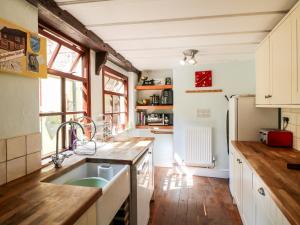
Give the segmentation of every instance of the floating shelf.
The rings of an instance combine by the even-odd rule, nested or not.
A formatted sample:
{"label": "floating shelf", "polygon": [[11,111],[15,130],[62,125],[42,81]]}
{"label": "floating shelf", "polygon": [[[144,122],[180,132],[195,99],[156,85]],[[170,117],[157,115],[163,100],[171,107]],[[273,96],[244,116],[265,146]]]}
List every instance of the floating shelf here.
{"label": "floating shelf", "polygon": [[137,111],[138,109],[143,110],[171,110],[173,109],[173,105],[137,105],[136,107]]}
{"label": "floating shelf", "polygon": [[159,90],[168,89],[172,89],[173,87],[173,85],[145,85],[141,86],[136,86],[136,90]]}
{"label": "floating shelf", "polygon": [[154,128],[159,129],[173,129],[173,126],[161,125],[162,126],[148,125],[136,125],[136,128],[139,129],[149,129],[153,128],[156,129]]}
{"label": "floating shelf", "polygon": [[211,93],[214,92],[212,93],[217,92],[223,92],[223,90],[221,89],[211,89],[209,90],[187,90],[184,92],[189,93]]}

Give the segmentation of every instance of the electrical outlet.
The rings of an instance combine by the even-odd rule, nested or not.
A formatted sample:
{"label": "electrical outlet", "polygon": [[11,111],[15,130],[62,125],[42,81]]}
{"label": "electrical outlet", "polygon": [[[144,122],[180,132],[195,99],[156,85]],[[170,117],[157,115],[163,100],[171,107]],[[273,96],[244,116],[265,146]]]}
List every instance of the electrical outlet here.
{"label": "electrical outlet", "polygon": [[284,123],[289,123],[289,118],[287,117],[283,117],[282,119]]}

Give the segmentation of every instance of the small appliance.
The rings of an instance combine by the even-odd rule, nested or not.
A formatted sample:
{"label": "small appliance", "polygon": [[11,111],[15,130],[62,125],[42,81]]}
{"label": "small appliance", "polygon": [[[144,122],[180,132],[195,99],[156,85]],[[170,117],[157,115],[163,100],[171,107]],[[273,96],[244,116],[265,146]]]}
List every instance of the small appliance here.
{"label": "small appliance", "polygon": [[260,132],[260,141],[265,144],[272,147],[284,147],[291,148],[293,145],[293,133],[289,131],[276,129],[261,129]]}
{"label": "small appliance", "polygon": [[164,105],[173,105],[173,90],[171,89],[165,89],[162,91],[161,100],[161,104]]}

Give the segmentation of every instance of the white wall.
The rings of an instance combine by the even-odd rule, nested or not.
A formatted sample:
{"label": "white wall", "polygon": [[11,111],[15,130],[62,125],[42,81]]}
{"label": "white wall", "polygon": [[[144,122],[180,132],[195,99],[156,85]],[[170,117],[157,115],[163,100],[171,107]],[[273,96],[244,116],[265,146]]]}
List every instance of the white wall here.
{"label": "white wall", "polygon": [[[173,72],[174,88],[174,151],[181,159],[185,159],[185,154],[184,131],[187,126],[209,126],[213,127],[213,153],[217,159],[216,164],[216,170],[228,170],[228,158],[226,140],[226,112],[228,104],[224,96],[225,94],[229,95],[234,94],[255,94],[255,68],[254,61],[246,61],[244,62],[237,62],[195,66],[185,66],[176,68]],[[200,71],[203,70],[212,70],[213,74],[213,88],[220,88],[225,91],[222,93],[206,93],[188,94],[184,92],[189,89],[195,89],[194,85],[195,71]],[[197,118],[197,109],[209,109],[211,114],[209,118]]]}
{"label": "white wall", "polygon": [[[91,50],[90,60],[90,64],[91,86],[91,115],[94,120],[96,120],[97,119],[99,115],[103,114],[103,108],[102,81],[102,72],[100,72],[100,75],[96,75],[95,72],[95,52]],[[112,63],[109,60],[105,65],[128,77],[128,90],[129,112],[129,128],[133,127],[135,123],[135,111],[136,93],[135,88],[137,81],[137,76],[136,74],[132,72],[128,72]]]}
{"label": "white wall", "polygon": [[[0,110],[0,139],[12,137],[38,132],[39,130],[39,80],[36,78],[29,78],[16,75],[12,75],[1,72],[0,75],[0,99],[1,103]],[[35,7],[23,0],[0,0],[0,17],[23,27],[33,32],[38,32],[38,12]]]}

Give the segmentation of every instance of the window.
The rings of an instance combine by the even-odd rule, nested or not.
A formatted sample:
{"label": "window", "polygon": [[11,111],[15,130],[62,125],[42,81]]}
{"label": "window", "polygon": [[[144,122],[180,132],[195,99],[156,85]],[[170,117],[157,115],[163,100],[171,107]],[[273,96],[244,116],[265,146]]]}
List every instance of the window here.
{"label": "window", "polygon": [[[42,156],[46,157],[54,153],[56,146],[56,130],[61,123],[73,119],[89,114],[89,91],[88,83],[89,79],[88,74],[88,56],[89,52],[80,46],[67,39],[40,27],[40,34],[47,39],[47,53],[48,79],[40,79],[40,119],[42,138]],[[59,147],[61,151],[69,147],[67,129],[62,129],[59,139]],[[66,140],[63,142],[60,140]]]}
{"label": "window", "polygon": [[128,78],[125,76],[107,67],[106,66],[103,70],[103,108],[105,120],[110,122],[112,125],[112,133],[115,134],[119,133],[125,129],[128,121]]}

